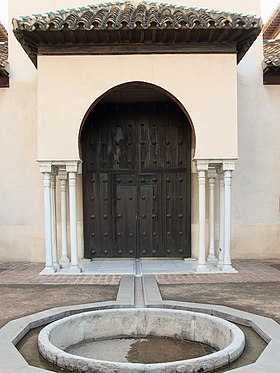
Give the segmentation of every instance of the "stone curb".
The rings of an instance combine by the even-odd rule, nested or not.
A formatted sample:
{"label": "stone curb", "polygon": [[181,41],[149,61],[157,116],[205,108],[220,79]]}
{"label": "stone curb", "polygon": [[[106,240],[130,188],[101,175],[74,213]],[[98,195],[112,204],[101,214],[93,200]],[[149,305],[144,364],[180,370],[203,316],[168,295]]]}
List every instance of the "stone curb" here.
{"label": "stone curb", "polygon": [[263,372],[278,373],[279,371],[279,361],[278,356],[280,349],[280,325],[272,319],[232,308],[224,306],[215,305],[184,302],[168,301],[163,301],[156,282],[155,276],[144,276],[143,284],[148,287],[148,291],[146,291],[145,303],[147,307],[159,307],[200,312],[213,315],[235,323],[250,327],[265,340],[268,344],[260,356],[255,363],[239,368],[230,370],[230,372],[247,373]]}
{"label": "stone curb", "polygon": [[[160,294],[155,277],[154,275],[144,275],[142,279],[144,298],[146,307],[160,308],[170,308],[200,312],[213,315],[233,322],[252,327],[268,344],[263,352],[255,363],[229,371],[236,373],[256,373],[260,372],[279,373],[279,366],[278,355],[280,348],[280,325],[271,319],[224,306],[183,302],[163,301]],[[87,311],[114,308],[128,308],[134,306],[134,276],[130,275],[122,276],[118,294],[117,301],[112,301],[61,307],[51,309],[8,322],[5,326],[0,329],[0,361],[1,371],[8,373],[47,373],[51,371],[30,366],[24,359],[18,351],[15,346],[24,336],[29,330],[73,314]]]}

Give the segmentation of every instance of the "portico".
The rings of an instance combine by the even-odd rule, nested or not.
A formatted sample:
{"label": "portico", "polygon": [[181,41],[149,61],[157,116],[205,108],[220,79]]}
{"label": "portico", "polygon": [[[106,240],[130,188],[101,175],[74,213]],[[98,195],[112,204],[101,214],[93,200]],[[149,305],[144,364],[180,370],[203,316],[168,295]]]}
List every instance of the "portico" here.
{"label": "portico", "polygon": [[[199,253],[196,265],[186,266],[186,273],[194,270],[198,273],[216,272],[224,272],[231,273],[236,271],[231,264],[231,179],[236,163],[232,160],[217,161],[207,160],[195,160],[199,188],[198,192],[199,198]],[[46,255],[46,266],[42,273],[47,275],[58,272],[62,273],[79,274],[82,270],[79,264],[78,255],[77,228],[77,187],[76,178],[81,169],[81,161],[57,162],[38,161],[40,166],[40,170],[43,175],[44,186],[45,219],[46,245],[45,249]],[[57,178],[60,182],[61,218],[61,256],[59,261],[57,238],[57,228],[56,184]],[[215,214],[218,215],[219,229],[219,249],[215,250]],[[215,202],[215,186],[219,186],[219,216],[214,210]],[[208,226],[206,228],[206,209],[207,189],[209,193]],[[67,189],[69,190],[69,216],[67,219],[67,205],[66,201]],[[67,222],[69,218],[70,238],[69,243],[67,236]],[[90,266],[86,265],[86,272],[90,273]],[[210,233],[206,238],[206,231]]]}
{"label": "portico", "polygon": [[[42,274],[64,272],[80,274],[81,270],[80,260],[85,258],[85,243],[92,254],[99,253],[96,257],[86,256],[98,260],[101,254],[113,258],[109,251],[117,239],[119,223],[107,224],[113,216],[122,217],[114,200],[92,188],[86,200],[80,183],[77,184],[77,175],[90,171],[93,176],[103,174],[107,190],[114,190],[118,201],[117,175],[124,175],[128,181],[121,180],[119,186],[135,186],[135,211],[139,208],[138,197],[142,178],[146,184],[145,193],[161,203],[145,205],[146,210],[135,221],[135,227],[128,229],[128,219],[121,230],[131,238],[137,236],[134,247],[123,250],[114,251],[122,258],[137,254],[135,258],[146,256],[147,249],[138,238],[146,232],[137,220],[151,217],[151,222],[158,221],[158,225],[152,225],[148,257],[163,258],[184,257],[188,260],[198,258],[195,272],[204,274],[210,271],[234,272],[231,262],[231,180],[238,154],[236,62],[240,61],[260,31],[260,20],[254,17],[152,4],[126,4],[95,6],[68,10],[57,14],[14,21],[15,34],[38,70],[38,160],[44,181],[45,233],[46,266]],[[118,126],[124,135],[114,142],[97,140],[98,132],[92,132],[93,140],[88,142],[98,147],[103,146],[102,167],[96,168],[99,156],[94,155],[86,161],[81,149],[81,137],[84,123],[92,116],[90,126],[96,126],[95,108],[106,102],[113,105],[145,103],[149,105],[162,103],[175,106],[179,116],[184,116],[184,125],[191,129],[191,140],[185,148],[185,153],[178,151],[172,153],[167,131],[160,130],[163,119],[156,126],[157,131],[153,131],[154,114],[141,119],[148,138],[143,140],[143,131],[135,138],[123,124],[125,119],[128,127],[132,117],[122,117]],[[79,231],[78,226],[85,226],[85,211],[95,198],[109,199],[108,211],[97,214],[98,221],[108,220],[101,228],[87,222],[89,228]],[[122,142],[134,147],[133,158],[126,158],[128,165],[114,155],[121,153]],[[183,141],[177,134],[180,122],[177,118],[173,124],[174,131],[172,149]],[[98,252],[94,238],[97,230],[101,238]],[[99,129],[109,121],[107,114],[98,123]],[[191,241],[181,239],[187,231],[191,231]],[[96,204],[87,215],[94,220]],[[165,181],[175,185],[173,189],[163,187]],[[134,87],[129,95],[124,86],[130,84]],[[108,130],[108,140],[115,130],[112,125]],[[57,201],[60,205],[60,219],[57,218]],[[106,249],[102,242],[106,239],[111,240]],[[149,88],[143,93],[140,89],[141,84]],[[172,229],[166,228],[173,218]],[[145,159],[144,154],[151,154],[151,159]],[[180,182],[186,189],[177,189]],[[190,203],[183,204],[184,198],[189,199]],[[81,209],[83,218],[76,216]],[[125,21],[134,14],[136,18]],[[107,175],[112,175],[112,181],[108,180]],[[69,210],[66,203],[67,189]],[[132,127],[141,124],[134,121]],[[56,183],[61,191],[58,195]],[[113,227],[110,234],[108,226]]]}

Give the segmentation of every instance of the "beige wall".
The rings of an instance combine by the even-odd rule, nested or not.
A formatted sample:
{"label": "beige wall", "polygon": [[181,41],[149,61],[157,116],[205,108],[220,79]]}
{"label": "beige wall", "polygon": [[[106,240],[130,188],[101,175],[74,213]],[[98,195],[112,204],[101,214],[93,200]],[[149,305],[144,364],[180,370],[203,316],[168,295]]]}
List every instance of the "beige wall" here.
{"label": "beige wall", "polygon": [[[236,170],[233,174],[233,257],[280,257],[279,242],[280,225],[279,216],[279,189],[280,175],[279,162],[280,156],[279,143],[280,135],[279,131],[280,115],[279,111],[280,87],[263,86],[261,68],[262,46],[260,38],[238,66],[238,99],[239,157]],[[37,71],[9,30],[9,39],[11,74],[11,87],[7,89],[0,89],[0,111],[1,115],[0,138],[0,154],[2,161],[0,191],[0,259],[15,260],[44,260],[43,213],[43,195],[42,180],[36,161],[38,155],[37,138]],[[211,145],[201,136],[210,119],[212,126],[214,117],[219,117],[219,130],[228,127],[227,115],[220,116],[220,110],[213,96],[213,89],[203,97],[203,102],[213,103],[215,110],[210,111],[206,122],[203,106],[199,107],[199,102],[194,102],[194,97],[198,97],[198,92],[192,92],[193,86],[182,80],[175,88],[171,77],[159,78],[156,73],[156,55],[153,62],[149,64],[149,81],[162,85],[182,101],[196,125],[201,149],[206,149]],[[54,140],[59,151],[56,155],[60,159],[74,150],[72,157],[77,156],[77,129],[83,115],[96,96],[120,81],[113,73],[110,80],[100,73],[100,61],[94,58],[95,69],[87,72],[96,84],[93,94],[76,83],[79,77],[87,85],[85,73],[70,77],[75,84],[74,96],[79,105],[74,117],[67,125],[72,126],[71,143],[64,141],[65,132],[56,131]],[[9,0],[9,18],[63,8],[85,5],[85,0]],[[254,14],[260,14],[260,0],[237,0],[233,1],[221,0],[172,1],[184,5]],[[195,173],[193,179],[193,232],[194,254],[197,244],[197,183]],[[59,121],[55,114],[56,106],[52,105],[47,110],[38,112],[39,124],[53,125]],[[132,75],[123,72],[122,79],[133,80],[147,80],[140,69]],[[41,76],[39,76],[39,108],[49,98],[44,96]],[[123,69],[128,62],[116,58],[109,60]],[[226,149],[219,131],[219,149],[232,153],[234,148]],[[46,149],[46,142],[41,135],[45,132],[42,127],[39,143],[41,151]],[[73,98],[73,89],[66,93],[66,109]],[[59,98],[60,85],[54,84],[51,92]],[[219,87],[223,76],[232,80],[236,79],[225,71],[220,76]],[[54,66],[51,61],[55,75],[62,68],[60,63]],[[56,120],[50,124],[46,116],[42,118],[43,111]],[[81,204],[79,210],[79,230],[81,233]],[[75,58],[71,58],[72,68],[77,69]],[[228,102],[232,111],[233,96]],[[200,64],[208,64],[210,60],[201,60]],[[40,61],[40,69],[44,67],[43,57]],[[183,61],[176,60],[171,62],[178,65]],[[210,79],[207,75],[207,85],[209,90]],[[185,76],[189,77],[188,71],[184,71]],[[214,65],[214,73],[219,74]],[[60,153],[60,149],[65,149],[65,153]],[[233,70],[232,61],[228,62]],[[65,77],[69,78],[69,70]],[[165,56],[167,61],[171,56]],[[225,62],[220,59],[221,65]]]}
{"label": "beige wall", "polygon": [[123,83],[137,81],[152,83],[168,91],[180,101],[188,112],[195,128],[196,138],[195,158],[237,158],[237,112],[236,71],[235,55],[141,55],[111,56],[40,56],[38,71],[38,159],[79,159],[78,136],[83,117],[88,109],[94,101],[109,89]]}

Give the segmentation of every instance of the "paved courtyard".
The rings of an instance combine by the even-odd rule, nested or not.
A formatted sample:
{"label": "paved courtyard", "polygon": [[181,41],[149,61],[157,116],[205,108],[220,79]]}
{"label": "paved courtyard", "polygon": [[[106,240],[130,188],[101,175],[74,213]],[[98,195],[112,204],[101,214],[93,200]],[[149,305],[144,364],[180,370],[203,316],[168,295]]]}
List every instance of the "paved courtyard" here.
{"label": "paved courtyard", "polygon": [[[185,274],[179,273],[157,273],[157,279],[163,299],[225,305],[272,318],[280,324],[280,261],[274,260],[264,261],[243,260],[233,262],[239,273],[235,274],[199,274],[189,273]],[[0,262],[0,327],[10,320],[32,313],[57,306],[87,303],[109,300],[115,300],[117,293],[121,275],[107,273],[94,275],[68,275],[40,276],[39,272],[43,269],[43,263],[18,263]]]}

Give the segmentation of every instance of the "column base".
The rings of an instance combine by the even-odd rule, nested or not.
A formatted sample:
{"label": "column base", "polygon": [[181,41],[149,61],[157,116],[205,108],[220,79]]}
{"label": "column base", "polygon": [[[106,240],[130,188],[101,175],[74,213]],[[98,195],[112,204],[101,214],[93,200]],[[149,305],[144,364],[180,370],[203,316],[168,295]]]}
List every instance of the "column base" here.
{"label": "column base", "polygon": [[55,263],[54,266],[54,268],[57,270],[55,271],[59,271],[62,267],[63,266],[59,263]]}
{"label": "column base", "polygon": [[237,270],[233,268],[231,264],[224,264],[222,268],[220,269],[224,272],[229,273],[238,273],[238,271]]}
{"label": "column base", "polygon": [[82,270],[79,265],[71,265],[69,269],[68,268],[67,273],[73,274],[77,274],[82,272]]}
{"label": "column base", "polygon": [[198,264],[195,270],[195,272],[200,273],[208,273],[210,271],[208,267],[207,268],[206,264]]}
{"label": "column base", "polygon": [[62,256],[60,260],[59,259],[59,263],[62,267],[66,265],[70,262],[69,258],[66,256]]}
{"label": "column base", "polygon": [[51,275],[55,273],[56,273],[57,270],[53,267],[46,267],[38,274],[41,275]]}
{"label": "column base", "polygon": [[220,264],[218,261],[217,268],[222,270],[224,265],[221,261]]}
{"label": "column base", "polygon": [[207,261],[212,262],[216,262],[217,260],[216,256],[213,254],[209,254],[207,258]]}

